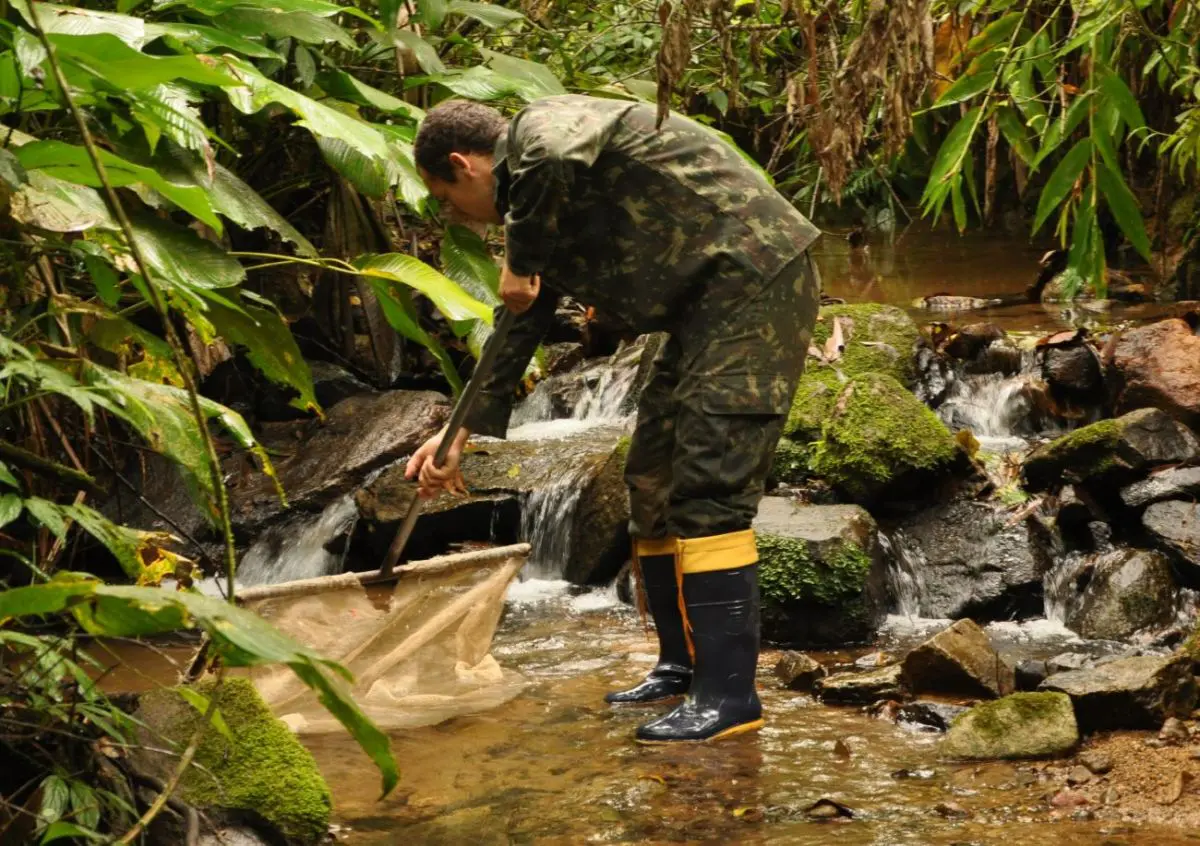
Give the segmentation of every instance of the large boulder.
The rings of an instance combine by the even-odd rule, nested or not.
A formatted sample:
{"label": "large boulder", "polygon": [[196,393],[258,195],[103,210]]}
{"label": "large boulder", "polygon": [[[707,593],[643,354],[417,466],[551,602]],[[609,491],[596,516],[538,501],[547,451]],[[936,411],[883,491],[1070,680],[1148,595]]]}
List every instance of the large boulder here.
{"label": "large boulder", "polygon": [[1186,461],[1200,455],[1200,442],[1189,429],[1157,409],[1147,408],[1087,426],[1036,449],[1028,458],[1023,468],[1024,485],[1030,490],[1041,491],[1062,484],[1106,485],[1110,483],[1120,484],[1130,481],[1147,468],[1159,465]]}
{"label": "large boulder", "polygon": [[1131,549],[1118,549],[1090,557],[1075,577],[1074,582],[1086,581],[1086,587],[1071,602],[1064,623],[1071,629],[1084,638],[1121,640],[1147,628],[1167,625],[1174,619],[1177,590],[1170,563],[1162,553]]}
{"label": "large boulder", "polygon": [[[530,541],[534,547],[525,572],[566,579],[577,584],[610,583],[630,554],[628,493],[622,477],[628,442],[615,427],[586,427],[553,439],[507,440],[479,439],[470,442],[460,465],[470,493],[465,497],[440,496],[424,503],[410,543],[412,557],[441,552],[449,543],[466,540]],[[382,555],[415,495],[415,484],[404,479],[404,467],[396,464],[355,494],[367,547]]]}
{"label": "large boulder", "polygon": [[902,664],[907,687],[915,693],[941,693],[971,696],[1000,697],[1013,692],[1015,688],[1014,671],[993,648],[987,635],[978,625],[969,620],[961,620],[928,640],[909,653]]}
{"label": "large boulder", "polygon": [[[356,489],[368,474],[412,453],[443,426],[451,410],[446,396],[428,391],[392,391],[384,393],[352,396],[329,409],[323,422],[315,420],[303,427],[298,438],[289,448],[292,454],[275,462],[276,472],[291,509],[317,513],[334,500]],[[286,511],[271,479],[257,473],[230,483],[230,505],[235,524],[240,533],[253,533]]]}
{"label": "large boulder", "polygon": [[1017,693],[992,702],[983,703],[955,719],[941,743],[941,753],[951,758],[972,760],[1044,758],[1068,754],[1079,743],[1079,732],[1070,698],[1062,693]]}
{"label": "large boulder", "polygon": [[1187,573],[1193,579],[1200,574],[1200,505],[1195,501],[1170,500],[1156,503],[1147,508],[1142,517],[1143,527],[1161,546],[1175,554],[1188,564]]}
{"label": "large boulder", "polygon": [[1172,319],[1123,332],[1112,346],[1107,360],[1112,386],[1114,407],[1120,412],[1149,406],[1161,409],[1175,418],[1192,426],[1200,426],[1200,340],[1187,322],[1181,319]]}
{"label": "large boulder", "polygon": [[869,303],[823,307],[814,329],[812,344],[824,351],[836,326],[840,326],[843,343],[841,351],[828,363],[809,356],[784,433],[801,444],[819,439],[823,423],[844,382],[851,378],[869,373],[885,373],[908,387],[915,381],[914,351],[921,341],[917,326],[904,311],[893,306]]}
{"label": "large boulder", "polygon": [[762,633],[767,641],[788,645],[825,646],[864,642],[873,637],[886,614],[886,567],[877,540],[877,526],[869,514],[858,506],[806,506],[782,497],[764,497],[754,524],[760,557],[759,577],[762,596]]}
{"label": "large boulder", "polygon": [[1030,520],[1013,522],[1011,511],[985,502],[957,499],[933,507],[906,521],[902,527],[905,540],[917,554],[909,556],[915,577],[922,586],[919,613],[924,617],[957,619],[965,616],[984,621],[1038,616],[1042,611],[1042,579],[1052,562],[1039,534],[1032,528]]}
{"label": "large boulder", "polygon": [[1093,667],[1054,674],[1041,683],[1039,690],[1064,693],[1071,697],[1080,728],[1085,731],[1128,729],[1158,729],[1167,717],[1187,718],[1196,704],[1197,690],[1191,657],[1183,654],[1166,656],[1141,656],[1115,660]]}
{"label": "large boulder", "polygon": [[[226,678],[218,691],[210,681],[195,686],[202,697],[217,697],[217,706],[231,737],[211,727],[205,732],[193,761],[180,783],[179,797],[189,804],[220,817],[229,813],[265,822],[289,844],[315,844],[325,838],[332,810],[332,796],[311,754],[263,702],[251,681],[245,678]],[[139,770],[164,782],[170,778],[182,753],[203,716],[176,688],[160,688],[142,695],[137,713],[139,742],[134,757]]]}
{"label": "large boulder", "polygon": [[837,395],[811,463],[812,472],[826,480],[848,498],[859,504],[904,507],[926,499],[937,484],[966,459],[950,432],[934,413],[891,376],[873,373],[853,378]]}
{"label": "large boulder", "polygon": [[1194,498],[1200,496],[1200,465],[1191,467],[1169,467],[1151,474],[1150,476],[1125,488],[1121,492],[1122,503],[1131,508],[1140,508],[1161,501],[1173,499]]}

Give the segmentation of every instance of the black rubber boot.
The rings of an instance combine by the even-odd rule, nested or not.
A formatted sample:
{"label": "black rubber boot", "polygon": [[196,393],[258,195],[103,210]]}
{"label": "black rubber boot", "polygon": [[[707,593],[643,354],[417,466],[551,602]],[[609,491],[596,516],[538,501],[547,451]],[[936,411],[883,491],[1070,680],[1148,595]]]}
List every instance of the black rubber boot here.
{"label": "black rubber boot", "polygon": [[638,705],[663,702],[681,696],[687,692],[692,678],[692,664],[683,629],[683,622],[678,600],[678,586],[674,555],[649,555],[640,558],[641,577],[647,599],[647,604],[656,629],[659,645],[659,661],[642,682],[627,690],[612,692],[605,696],[605,702],[616,705]]}
{"label": "black rubber boot", "polygon": [[657,744],[707,741],[755,730],[763,725],[761,704],[756,691],[755,680],[759,647],[759,593],[757,564],[734,569],[685,574],[683,585],[695,656],[693,681],[685,700],[671,712],[638,728],[636,738],[640,743]]}

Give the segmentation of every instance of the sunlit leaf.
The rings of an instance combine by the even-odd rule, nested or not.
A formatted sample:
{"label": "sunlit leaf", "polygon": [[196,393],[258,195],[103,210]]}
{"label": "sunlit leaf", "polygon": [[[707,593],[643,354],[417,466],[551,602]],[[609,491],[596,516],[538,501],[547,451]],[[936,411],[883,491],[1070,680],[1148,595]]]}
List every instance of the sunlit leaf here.
{"label": "sunlit leaf", "polygon": [[1051,213],[1065,200],[1089,161],[1093,150],[1093,144],[1090,138],[1085,138],[1078,143],[1062,160],[1046,182],[1040,197],[1033,230],[1035,234],[1042,226]]}
{"label": "sunlit leaf", "polygon": [[352,145],[339,138],[321,135],[317,140],[318,147],[325,161],[335,170],[347,179],[364,195],[377,199],[383,197],[390,185],[388,169],[385,160],[364,154]]}
{"label": "sunlit leaf", "polygon": [[20,187],[10,198],[9,214],[17,221],[37,229],[59,233],[81,232],[98,227],[115,229],[116,225],[99,193],[92,188],[59,179],[39,170],[29,172],[28,182]]}
{"label": "sunlit leaf", "polygon": [[85,504],[62,506],[62,513],[77,522],[81,528],[106,547],[121,566],[127,576],[132,579],[138,579],[144,568],[143,553],[170,543],[171,537],[168,533],[143,531],[116,524]]}
{"label": "sunlit leaf", "polygon": [[497,72],[519,84],[525,97],[530,100],[545,96],[565,95],[567,91],[558,78],[543,64],[483,49],[481,50],[489,66]]}
{"label": "sunlit leaf", "polygon": [[95,77],[106,81],[119,90],[142,90],[178,80],[184,80],[203,85],[220,86],[232,84],[234,80],[222,71],[207,64],[194,55],[152,56],[140,52],[113,35],[100,34],[83,36],[50,36],[57,54],[71,65]]}
{"label": "sunlit leaf", "polygon": [[336,43],[348,49],[354,49],[354,41],[349,32],[330,19],[306,12],[295,12],[283,13],[265,9],[240,7],[224,12],[214,21],[220,28],[247,38],[265,34],[277,38],[292,38],[308,44]]}
{"label": "sunlit leaf", "polygon": [[[110,34],[135,48],[140,48],[146,41],[145,24],[142,18],[109,12],[96,11],[45,2],[37,2],[38,20],[47,34],[77,35]],[[10,5],[18,10],[32,27],[33,19],[27,0],[10,0]]]}
{"label": "sunlit leaf", "polygon": [[[5,463],[0,462],[0,484],[19,489],[20,487],[20,482]],[[4,515],[0,510],[0,520]]]}
{"label": "sunlit leaf", "polygon": [[37,497],[31,497],[24,500],[24,508],[39,524],[47,529],[56,537],[60,539],[66,538],[67,526],[61,508],[56,503]]}
{"label": "sunlit leaf", "polygon": [[324,70],[317,75],[316,82],[323,90],[336,97],[362,105],[369,106],[387,113],[401,113],[415,119],[423,118],[424,112],[418,107],[362,82],[344,71],[338,70]]}
{"label": "sunlit leaf", "polygon": [[996,80],[1000,55],[999,51],[992,51],[970,65],[966,73],[949,86],[937,100],[934,107],[941,107],[967,101],[990,89]]}
{"label": "sunlit leaf", "polygon": [[387,279],[406,285],[418,291],[433,301],[441,313],[451,320],[481,319],[490,322],[492,318],[492,310],[471,296],[456,283],[425,263],[412,256],[396,253],[360,257],[354,264],[365,276]]}
{"label": "sunlit leaf", "polygon": [[[194,688],[184,685],[180,685],[174,689],[202,716],[208,714],[211,700],[202,694]],[[234,743],[235,739],[219,708],[214,708],[211,714],[210,721],[214,728],[230,743]]]}
{"label": "sunlit leaf", "polygon": [[523,91],[523,84],[485,67],[477,66],[463,72],[453,71],[432,76],[429,80],[443,86],[462,97],[474,100],[485,101],[516,95]]}
{"label": "sunlit leaf", "polygon": [[38,816],[43,825],[48,825],[60,819],[67,813],[69,806],[70,792],[66,781],[55,773],[43,779],[41,783],[42,798]]}
{"label": "sunlit leaf", "polygon": [[492,3],[474,2],[467,0],[451,0],[446,7],[448,13],[468,16],[491,28],[500,28],[515,21],[522,20],[526,17],[520,11]]}
{"label": "sunlit leaf", "polygon": [[218,289],[236,286],[245,280],[245,272],[241,265],[217,244],[202,238],[191,230],[149,214],[131,215],[134,235],[143,255],[150,266],[155,282],[175,288],[185,293],[198,289]]}

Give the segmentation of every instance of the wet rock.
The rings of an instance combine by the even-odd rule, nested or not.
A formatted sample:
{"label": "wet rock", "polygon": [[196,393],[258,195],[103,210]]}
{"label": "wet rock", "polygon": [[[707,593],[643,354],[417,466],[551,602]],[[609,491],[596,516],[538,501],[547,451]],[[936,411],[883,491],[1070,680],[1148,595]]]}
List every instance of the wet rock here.
{"label": "wet rock", "polygon": [[946,703],[929,701],[915,701],[901,706],[898,712],[897,717],[900,722],[923,726],[941,732],[947,731],[955,719],[969,710],[968,707]]}
{"label": "wet rock", "polygon": [[1177,589],[1169,561],[1161,553],[1131,549],[1119,549],[1093,556],[1087,562],[1089,577],[1081,594],[1071,603],[1065,621],[1066,625],[1082,637],[1096,639],[1122,640],[1144,629],[1167,625],[1174,619]]}
{"label": "wet rock", "polygon": [[980,620],[1010,619],[1037,616],[1042,613],[1042,579],[1052,562],[1039,534],[1032,530],[1029,520],[1011,524],[1011,512],[986,503],[965,499],[934,506],[903,523],[904,534],[920,553],[912,557],[917,579],[923,584],[919,612],[926,618],[952,618],[969,617]]}
{"label": "wet rock", "polygon": [[825,667],[804,653],[790,651],[783,654],[773,670],[775,674],[785,687],[795,691],[806,692],[810,691],[817,680],[827,675],[827,671]]}
{"label": "wet rock", "polygon": [[1142,521],[1144,528],[1163,548],[1176,554],[1188,563],[1188,575],[1193,579],[1200,575],[1200,505],[1195,501],[1168,500],[1151,505],[1143,514]]}
{"label": "wet rock", "polygon": [[869,514],[858,506],[806,506],[782,497],[764,497],[753,525],[760,555],[759,578],[762,601],[762,634],[767,641],[787,645],[839,645],[867,641],[875,634],[886,613],[886,565],[877,541],[877,526]]}
{"label": "wet rock", "polygon": [[980,704],[956,719],[941,743],[941,752],[948,757],[973,760],[1042,758],[1067,754],[1079,743],[1079,732],[1070,698],[1064,695],[1051,693],[1017,693],[992,702]]}
{"label": "wet rock", "polygon": [[967,460],[954,438],[935,414],[892,377],[879,374],[868,374],[852,379],[839,393],[831,409],[811,465],[814,473],[827,480],[845,496],[858,504],[879,506],[888,509],[910,510],[936,493],[938,484],[958,468],[966,466]]}
{"label": "wet rock", "polygon": [[1064,789],[1053,796],[1050,803],[1053,807],[1060,808],[1068,808],[1077,807],[1089,804],[1087,797],[1080,793],[1069,789]]}
{"label": "wet rock", "polygon": [[198,840],[197,846],[267,846],[270,842],[252,829],[241,826],[233,827],[222,826],[210,832],[203,833]]}
{"label": "wet rock", "polygon": [[1140,508],[1160,501],[1200,496],[1200,466],[1195,467],[1170,467],[1153,473],[1148,477],[1123,489],[1121,493],[1121,498],[1125,505],[1131,508]]}
{"label": "wet rock", "polygon": [[844,343],[843,351],[830,363],[810,355],[785,428],[785,434],[799,443],[813,442],[820,437],[823,425],[843,384],[850,378],[870,373],[883,373],[891,376],[905,386],[912,386],[916,377],[914,352],[921,339],[916,325],[903,310],[895,307],[869,303],[822,307],[811,344],[822,351],[831,337],[835,321],[840,325]]}
{"label": "wet rock", "polygon": [[[220,714],[236,741],[227,740],[222,732],[208,730],[203,736],[193,763],[180,783],[179,798],[204,812],[214,808],[219,819],[223,810],[249,812],[276,829],[276,835],[268,840],[300,844],[315,844],[325,836],[332,810],[332,796],[311,754],[263,702],[250,679],[227,677],[218,691],[208,682],[196,686],[203,696],[216,696]],[[139,744],[132,760],[139,771],[167,782],[202,715],[174,688],[160,688],[142,695],[137,714]]]}
{"label": "wet rock", "polygon": [[582,343],[562,342],[547,345],[545,349],[546,355],[546,376],[551,376],[569,372],[584,362],[584,353]]}
{"label": "wet rock", "polygon": [[1197,692],[1190,659],[1183,655],[1170,656],[1143,656],[1120,659],[1092,668],[1054,674],[1041,685],[1041,690],[1064,693],[1071,697],[1081,729],[1088,732],[1105,730],[1158,728],[1168,716],[1187,717],[1196,703]]}
{"label": "wet rock", "polygon": [[1081,754],[1079,757],[1080,764],[1093,774],[1098,775],[1104,775],[1110,772],[1114,766],[1111,757],[1105,753],[1093,750],[1089,750]]}
{"label": "wet rock", "polygon": [[1004,696],[1014,691],[1014,675],[1012,669],[993,648],[985,632],[971,620],[960,620],[914,649],[903,661],[904,674],[908,687],[915,693],[931,692],[960,694],[972,696]]}
{"label": "wet rock", "polygon": [[1105,521],[1106,515],[1101,507],[1085,488],[1067,485],[1060,492],[1057,498],[1058,510],[1055,518],[1058,525],[1064,532],[1079,537],[1085,536],[1091,523]]}
{"label": "wet rock", "polygon": [[1006,339],[1007,335],[1003,329],[994,323],[975,323],[964,326],[949,336],[943,346],[943,353],[964,362],[971,362],[979,358],[984,351],[994,343]]}
{"label": "wet rock", "polygon": [[1063,332],[1044,339],[1037,344],[1037,358],[1042,377],[1059,403],[1076,404],[1089,404],[1102,402],[1104,384],[1101,364],[1098,356],[1088,341],[1084,329],[1072,332]]}
{"label": "wet rock", "polygon": [[1187,744],[1191,739],[1191,732],[1185,723],[1175,717],[1169,717],[1164,723],[1158,735],[1158,739],[1169,745],[1180,745]]}
{"label": "wet rock", "polygon": [[931,407],[936,408],[945,400],[956,377],[951,363],[928,347],[922,346],[917,350],[914,361],[917,372],[916,382],[912,390],[915,396],[922,402]]}
{"label": "wet rock", "polygon": [[1075,670],[1083,669],[1094,665],[1095,661],[1093,657],[1087,654],[1078,652],[1065,652],[1048,659],[1047,664],[1050,675]]}
{"label": "wet rock", "polygon": [[[413,534],[414,556],[422,539],[434,534],[445,542],[468,539],[485,540],[498,531],[516,534],[519,520],[538,526],[539,538],[531,555],[531,565],[564,568],[559,576],[575,584],[609,584],[630,554],[628,493],[622,477],[627,442],[616,428],[593,427],[552,440],[513,440],[479,439],[471,441],[460,466],[470,494],[465,497],[440,496],[425,503]],[[376,554],[382,555],[415,495],[415,485],[404,478],[404,465],[394,465],[354,496],[363,522],[372,528],[370,545]],[[508,525],[492,522],[500,515]]]}
{"label": "wet rock", "polygon": [[1026,659],[1018,662],[1015,668],[1015,687],[1017,691],[1028,692],[1035,691],[1040,684],[1049,674],[1049,666],[1045,660]]}
{"label": "wet rock", "polygon": [[1200,339],[1185,320],[1172,319],[1123,332],[1111,345],[1107,363],[1112,386],[1114,408],[1120,412],[1147,407],[1162,409],[1176,419],[1193,426],[1200,426]]}
{"label": "wet rock", "polygon": [[[384,393],[353,396],[328,409],[325,422],[313,421],[304,426],[290,456],[275,460],[275,468],[292,510],[318,512],[335,499],[354,490],[369,473],[410,454],[439,429],[449,416],[450,407],[446,397],[432,392],[392,391]],[[230,486],[231,509],[236,527],[240,532],[254,532],[284,512],[271,480],[262,474],[254,474],[245,481],[235,480]]]}
{"label": "wet rock", "polygon": [[1087,483],[1091,485],[1129,482],[1141,471],[1157,465],[1186,461],[1200,454],[1200,442],[1189,429],[1156,409],[1141,409],[1115,419],[1105,420],[1082,428],[1035,450],[1028,458],[1023,469],[1024,485],[1031,491],[1041,491],[1065,483]]}
{"label": "wet rock", "polygon": [[869,704],[881,699],[900,699],[905,697],[901,665],[897,664],[867,673],[836,673],[818,680],[814,685],[814,695],[822,701],[831,704],[849,705],[854,704]]}
{"label": "wet rock", "polygon": [[1073,786],[1077,786],[1089,783],[1092,779],[1092,772],[1087,768],[1083,766],[1076,766],[1069,771],[1067,775],[1067,784]]}
{"label": "wet rock", "polygon": [[1002,300],[995,298],[982,298],[958,295],[938,294],[915,299],[912,304],[914,308],[919,308],[939,312],[962,312],[985,309],[1002,304]]}

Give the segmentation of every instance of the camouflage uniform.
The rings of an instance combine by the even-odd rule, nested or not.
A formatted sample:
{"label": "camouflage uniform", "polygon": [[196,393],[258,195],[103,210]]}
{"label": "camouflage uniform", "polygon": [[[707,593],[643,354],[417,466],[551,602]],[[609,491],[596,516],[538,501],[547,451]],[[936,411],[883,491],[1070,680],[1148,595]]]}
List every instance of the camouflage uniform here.
{"label": "camouflage uniform", "polygon": [[736,150],[697,122],[672,114],[656,132],[654,107],[643,104],[571,95],[536,100],[515,116],[495,148],[496,203],[505,220],[507,260],[514,274],[542,276],[542,290],[535,304],[517,320],[466,424],[472,432],[503,437],[517,386],[532,354],[551,325],[559,295],[567,294],[624,323],[629,332],[669,332],[641,401],[627,465],[635,538],[702,537],[747,529],[756,511],[770,462],[802,370],[818,306],[818,284],[806,251],[819,234]]}

